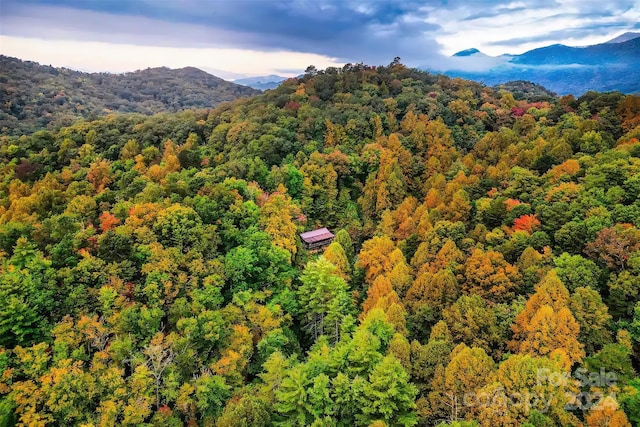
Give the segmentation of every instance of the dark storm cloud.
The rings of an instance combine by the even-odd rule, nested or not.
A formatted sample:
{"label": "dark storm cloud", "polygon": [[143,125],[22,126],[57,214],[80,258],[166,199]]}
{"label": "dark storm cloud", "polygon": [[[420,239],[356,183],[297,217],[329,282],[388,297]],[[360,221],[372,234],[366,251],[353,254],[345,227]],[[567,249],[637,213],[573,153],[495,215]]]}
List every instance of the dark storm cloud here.
{"label": "dark storm cloud", "polygon": [[[285,0],[58,0],[1,0],[0,5],[0,33],[27,37],[54,38],[175,47],[230,47],[268,51],[279,50],[314,53],[336,58],[345,62],[387,63],[396,55],[410,65],[427,63],[441,59],[441,46],[435,39],[445,33],[440,23],[428,18],[437,11],[453,11],[451,19],[467,23],[486,18],[495,19],[496,25],[506,25],[512,17],[530,10],[558,7],[558,12],[572,18],[586,20],[581,28],[528,37],[518,37],[492,43],[497,46],[514,46],[527,42],[551,40],[564,34],[568,37],[584,35],[607,28],[630,28],[636,23],[620,22],[605,24],[597,21],[605,17],[611,18],[638,5],[636,0],[581,1],[563,0],[510,1],[504,0]],[[449,22],[447,34],[455,33],[457,27]]]}
{"label": "dark storm cloud", "polygon": [[[2,15],[6,17],[1,31],[6,34],[42,35],[58,23],[67,30],[79,29],[87,37],[97,41],[124,42],[179,46],[192,46],[221,45],[262,50],[289,50],[316,53],[353,61],[389,61],[396,55],[414,56],[437,52],[439,48],[433,37],[440,26],[424,22],[424,7],[442,7],[443,1],[417,1],[395,0],[380,1],[328,0],[288,0],[275,2],[262,0],[182,0],[178,1],[148,0],[110,1],[86,0],[29,0],[23,1],[10,0],[2,2]],[[46,31],[39,22],[24,20],[30,15],[37,14],[35,8],[47,6],[45,14],[48,21]],[[103,19],[98,23],[82,18],[88,15],[98,20],[97,12],[120,16],[124,19]],[[64,16],[51,17],[52,8],[64,11]],[[167,28],[157,28],[156,20],[168,23]],[[186,25],[193,26],[193,31],[184,31]],[[133,22],[130,17],[136,17],[139,22]],[[171,33],[172,28],[182,30]]]}

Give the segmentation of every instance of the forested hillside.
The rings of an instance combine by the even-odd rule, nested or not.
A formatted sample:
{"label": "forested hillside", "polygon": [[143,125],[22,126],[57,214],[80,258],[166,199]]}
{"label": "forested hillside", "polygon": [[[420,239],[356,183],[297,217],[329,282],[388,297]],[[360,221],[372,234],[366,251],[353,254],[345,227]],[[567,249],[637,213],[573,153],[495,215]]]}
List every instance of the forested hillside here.
{"label": "forested hillside", "polygon": [[0,55],[0,133],[16,135],[48,127],[53,130],[61,126],[67,126],[80,118],[95,118],[111,113],[135,113],[150,114],[165,112],[175,112],[186,109],[214,107],[222,102],[235,100],[240,97],[256,95],[259,91],[229,82],[192,67],[174,70],[167,68],[154,68],[122,74],[100,73],[85,73],[64,68],[56,68]]}
{"label": "forested hillside", "polygon": [[[531,99],[466,81],[411,70],[396,61],[385,68],[354,65],[319,71],[310,66],[306,75],[259,96],[223,104],[214,110],[154,115],[111,115],[59,129],[0,139],[0,425],[57,426],[432,426],[628,426],[640,424],[640,244],[640,97],[590,92],[581,97]],[[322,253],[303,250],[297,233],[327,226],[337,237]]]}

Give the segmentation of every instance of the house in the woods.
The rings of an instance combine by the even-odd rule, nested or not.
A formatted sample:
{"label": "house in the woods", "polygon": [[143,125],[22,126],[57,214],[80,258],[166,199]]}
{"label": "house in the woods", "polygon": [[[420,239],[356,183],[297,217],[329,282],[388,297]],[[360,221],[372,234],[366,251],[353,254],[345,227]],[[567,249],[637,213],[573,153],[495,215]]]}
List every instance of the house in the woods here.
{"label": "house in the woods", "polygon": [[305,248],[309,250],[314,250],[323,248],[330,244],[334,238],[334,234],[330,232],[327,228],[318,229],[300,234],[301,239]]}

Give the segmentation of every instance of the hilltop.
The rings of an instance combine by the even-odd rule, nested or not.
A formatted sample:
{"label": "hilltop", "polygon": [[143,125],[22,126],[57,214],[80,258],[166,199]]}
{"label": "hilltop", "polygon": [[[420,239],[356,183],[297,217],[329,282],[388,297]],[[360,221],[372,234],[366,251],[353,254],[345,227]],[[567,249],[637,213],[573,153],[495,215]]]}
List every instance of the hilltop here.
{"label": "hilltop", "polygon": [[516,81],[510,81],[494,86],[494,89],[501,90],[505,90],[512,93],[516,100],[521,100],[525,99],[529,101],[551,101],[557,97],[557,94],[547,89],[543,86],[529,81],[518,80]]}
{"label": "hilltop", "polygon": [[52,129],[64,125],[68,125],[79,118],[93,118],[111,113],[141,113],[147,115],[162,112],[174,112],[187,109],[211,108],[223,102],[258,94],[259,90],[229,82],[193,67],[179,69],[151,68],[122,74],[100,73],[86,73],[65,68],[58,68],[0,55],[0,85],[3,102],[0,106],[0,129],[2,133],[17,134],[44,128]]}

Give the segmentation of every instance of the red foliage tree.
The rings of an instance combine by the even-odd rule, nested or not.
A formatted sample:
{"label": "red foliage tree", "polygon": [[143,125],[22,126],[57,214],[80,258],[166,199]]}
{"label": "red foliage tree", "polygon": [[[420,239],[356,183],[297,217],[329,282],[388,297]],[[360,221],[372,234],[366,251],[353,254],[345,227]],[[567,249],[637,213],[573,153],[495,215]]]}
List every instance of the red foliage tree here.
{"label": "red foliage tree", "polygon": [[535,214],[527,214],[529,215],[524,215],[514,220],[513,227],[513,231],[524,231],[530,234],[534,231],[538,229],[541,223],[537,218]]}

